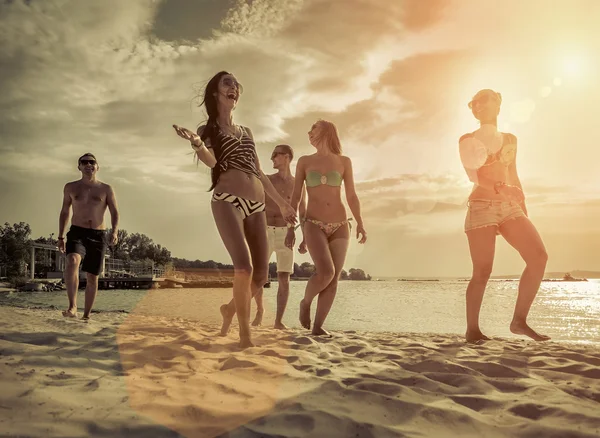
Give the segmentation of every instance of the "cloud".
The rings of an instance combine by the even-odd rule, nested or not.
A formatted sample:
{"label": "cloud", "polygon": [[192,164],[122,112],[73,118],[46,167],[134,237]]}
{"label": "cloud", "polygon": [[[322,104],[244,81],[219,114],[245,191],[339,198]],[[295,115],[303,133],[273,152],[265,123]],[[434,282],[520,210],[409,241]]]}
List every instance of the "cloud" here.
{"label": "cloud", "polygon": [[185,44],[192,44],[200,40],[206,40],[212,38],[215,32],[219,29],[229,10],[234,4],[234,0],[162,0],[156,10],[150,35],[160,40]]}

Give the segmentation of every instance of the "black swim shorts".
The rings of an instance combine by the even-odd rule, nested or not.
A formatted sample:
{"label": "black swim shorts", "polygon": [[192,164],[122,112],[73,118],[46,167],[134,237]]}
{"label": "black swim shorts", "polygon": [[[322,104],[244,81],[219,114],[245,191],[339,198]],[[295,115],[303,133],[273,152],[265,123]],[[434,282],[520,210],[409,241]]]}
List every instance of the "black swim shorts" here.
{"label": "black swim shorts", "polygon": [[81,255],[83,261],[81,267],[82,271],[95,275],[99,275],[102,270],[102,263],[104,259],[107,245],[106,240],[106,234],[105,230],[90,229],[72,225],[67,235],[66,248],[66,254],[76,253]]}

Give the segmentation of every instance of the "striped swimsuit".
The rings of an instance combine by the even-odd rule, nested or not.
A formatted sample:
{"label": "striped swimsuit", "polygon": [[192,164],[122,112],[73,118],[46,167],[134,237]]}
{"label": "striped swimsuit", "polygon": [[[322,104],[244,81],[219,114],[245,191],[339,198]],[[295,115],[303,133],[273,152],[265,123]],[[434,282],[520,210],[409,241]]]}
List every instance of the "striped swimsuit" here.
{"label": "striped swimsuit", "polygon": [[[218,139],[221,144],[220,153],[217,162],[221,172],[224,172],[231,168],[253,175],[260,179],[260,175],[256,166],[256,157],[255,144],[244,127],[240,126],[242,134],[239,138],[230,135],[226,135],[221,132],[218,135]],[[231,203],[241,212],[244,219],[251,215],[265,210],[265,203],[257,201],[252,201],[227,193],[220,193],[214,192],[212,198],[212,202],[223,201]]]}

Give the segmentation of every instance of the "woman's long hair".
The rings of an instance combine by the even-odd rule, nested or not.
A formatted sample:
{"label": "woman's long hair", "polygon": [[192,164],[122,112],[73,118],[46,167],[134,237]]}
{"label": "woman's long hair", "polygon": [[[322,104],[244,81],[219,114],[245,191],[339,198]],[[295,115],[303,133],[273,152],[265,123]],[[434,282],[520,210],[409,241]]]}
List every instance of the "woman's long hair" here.
{"label": "woman's long hair", "polygon": [[316,142],[327,145],[328,148],[333,154],[340,155],[342,154],[342,148],[341,144],[336,126],[332,122],[321,119],[319,119],[317,123],[320,129],[318,133],[314,137]]}
{"label": "woman's long hair", "polygon": [[201,136],[202,142],[208,137],[214,151],[217,162],[215,166],[211,170],[211,178],[212,184],[208,191],[212,191],[218,182],[221,173],[220,166],[221,145],[218,139],[218,135],[220,131],[217,121],[218,113],[217,99],[219,82],[222,76],[230,74],[229,72],[221,71],[210,79],[205,88],[203,99],[200,106],[204,105],[207,113],[208,118],[206,122],[205,128]]}

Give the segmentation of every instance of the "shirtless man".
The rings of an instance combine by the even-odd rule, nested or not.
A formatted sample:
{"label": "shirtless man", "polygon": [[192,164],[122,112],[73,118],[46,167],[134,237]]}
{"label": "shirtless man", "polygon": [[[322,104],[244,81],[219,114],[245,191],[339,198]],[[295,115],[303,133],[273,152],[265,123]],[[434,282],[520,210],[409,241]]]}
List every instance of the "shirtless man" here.
{"label": "shirtless man", "polygon": [[[111,216],[112,231],[109,240],[110,245],[117,244],[117,232],[119,217],[115,195],[113,189],[109,185],[97,180],[96,176],[99,166],[94,155],[90,153],[86,153],[78,159],[78,168],[81,172],[82,176],[80,180],[67,183],[64,188],[64,197],[59,219],[59,225],[58,246],[60,251],[67,254],[65,277],[69,302],[69,309],[62,312],[64,317],[77,317],[77,291],[79,284],[79,266],[83,259],[82,269],[86,274],[87,278],[84,313],[82,319],[88,320],[98,290],[98,277],[101,271],[106,249],[106,234],[104,222],[104,215],[108,206]],[[69,231],[66,235],[66,243],[64,233],[69,220],[71,205],[73,209],[73,215]]]}
{"label": "shirtless man", "polygon": [[[279,330],[287,328],[282,322],[289,295],[289,287],[290,277],[294,269],[294,257],[293,250],[285,246],[285,239],[287,232],[286,222],[283,218],[279,206],[267,195],[266,202],[267,228],[269,248],[269,259],[274,251],[276,255],[278,283],[277,309],[274,327]],[[288,145],[281,144],[275,147],[271,156],[273,167],[278,173],[267,175],[274,187],[286,201],[290,202],[294,186],[294,178],[291,173],[290,164],[293,159],[293,149]],[[257,307],[257,313],[252,325],[256,326],[261,324],[264,311],[262,298],[263,290],[261,289],[255,296]],[[304,217],[305,209],[304,195],[299,207],[300,218]],[[300,245],[301,253],[306,252],[304,241]]]}

